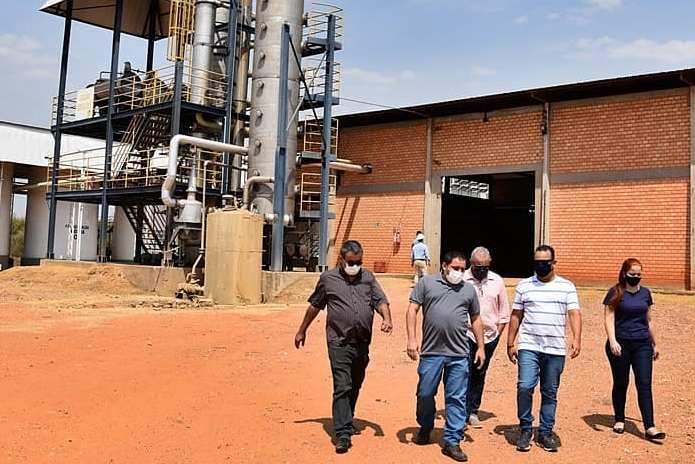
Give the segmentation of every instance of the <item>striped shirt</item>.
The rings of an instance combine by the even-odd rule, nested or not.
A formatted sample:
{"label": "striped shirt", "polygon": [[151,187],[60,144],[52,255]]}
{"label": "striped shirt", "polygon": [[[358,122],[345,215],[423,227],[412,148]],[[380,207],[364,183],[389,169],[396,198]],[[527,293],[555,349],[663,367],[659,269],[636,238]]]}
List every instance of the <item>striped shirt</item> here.
{"label": "striped shirt", "polygon": [[517,286],[512,310],[523,310],[523,317],[519,331],[519,350],[530,350],[555,355],[565,355],[566,350],[565,333],[567,318],[567,312],[571,310],[579,310],[578,296],[574,284],[568,280],[558,276],[549,282],[542,282],[535,276],[520,281]]}

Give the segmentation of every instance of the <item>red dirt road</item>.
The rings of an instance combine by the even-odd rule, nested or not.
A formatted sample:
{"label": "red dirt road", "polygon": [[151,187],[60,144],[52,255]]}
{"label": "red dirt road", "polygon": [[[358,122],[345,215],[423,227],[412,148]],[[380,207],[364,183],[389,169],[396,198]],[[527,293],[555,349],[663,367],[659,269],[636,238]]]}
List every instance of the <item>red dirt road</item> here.
{"label": "red dirt road", "polygon": [[[231,311],[148,309],[147,297],[130,295],[119,300],[92,292],[69,299],[55,290],[56,302],[44,291],[41,302],[14,295],[0,305],[0,462],[17,463],[328,463],[418,463],[447,462],[436,443],[422,448],[410,443],[415,428],[414,413],[416,366],[405,354],[404,312],[410,285],[405,280],[384,280],[384,286],[392,302],[396,328],[390,337],[375,332],[367,378],[358,405],[358,424],[365,428],[348,455],[335,456],[329,437],[331,388],[322,315],[310,330],[306,347],[298,352],[291,343],[304,306],[275,306]],[[691,462],[695,446],[695,369],[692,357],[695,346],[691,333],[695,320],[695,297],[656,295],[659,338],[663,359],[656,364],[654,385],[657,423],[670,435],[663,445],[651,444],[632,433],[642,429],[639,421],[620,437],[609,431],[611,417],[609,372],[604,353],[599,292],[583,291],[580,296],[584,310],[585,334],[582,356],[567,363],[560,390],[557,431],[563,444],[557,456],[534,447],[529,454],[518,454],[508,441],[516,437],[515,371],[501,348],[493,359],[483,403],[484,429],[469,431],[463,447],[473,463],[678,463]],[[628,417],[639,418],[633,385],[630,387]],[[437,420],[437,437],[441,434],[442,420]],[[146,300],[138,305],[131,304],[135,297]]]}

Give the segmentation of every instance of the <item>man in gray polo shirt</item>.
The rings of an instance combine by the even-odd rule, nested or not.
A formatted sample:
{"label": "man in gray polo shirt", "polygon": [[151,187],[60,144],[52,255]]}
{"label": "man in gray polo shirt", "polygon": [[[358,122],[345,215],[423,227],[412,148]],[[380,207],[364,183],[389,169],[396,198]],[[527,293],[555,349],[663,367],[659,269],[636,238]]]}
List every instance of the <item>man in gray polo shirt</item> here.
{"label": "man in gray polo shirt", "polygon": [[[416,414],[420,429],[414,441],[420,445],[428,444],[436,415],[435,395],[443,375],[445,400],[445,423],[442,453],[459,462],[466,461],[467,457],[460,447],[467,418],[466,404],[469,372],[469,356],[474,355],[474,363],[479,369],[485,362],[483,330],[477,294],[472,285],[463,280],[466,261],[462,253],[451,250],[443,256],[441,274],[427,275],[420,280],[412,292],[406,318],[408,339],[407,348],[408,356],[414,360],[420,359],[418,370],[417,403]],[[467,333],[469,326],[469,317],[478,348],[475,354],[470,354]],[[423,311],[422,347],[417,340],[417,313],[422,306]]]}
{"label": "man in gray polo shirt", "polygon": [[342,244],[338,266],[321,274],[315,290],[308,300],[310,304],[295,337],[295,348],[303,346],[306,339],[306,331],[321,310],[327,307],[326,330],[328,345],[328,351],[334,386],[332,411],[337,453],[345,453],[352,445],[350,437],[356,433],[353,424],[355,407],[368,363],[374,312],[378,312],[383,318],[381,326],[382,332],[389,333],[393,330],[388,300],[372,273],[362,267],[363,251],[361,245],[356,241],[349,240]]}

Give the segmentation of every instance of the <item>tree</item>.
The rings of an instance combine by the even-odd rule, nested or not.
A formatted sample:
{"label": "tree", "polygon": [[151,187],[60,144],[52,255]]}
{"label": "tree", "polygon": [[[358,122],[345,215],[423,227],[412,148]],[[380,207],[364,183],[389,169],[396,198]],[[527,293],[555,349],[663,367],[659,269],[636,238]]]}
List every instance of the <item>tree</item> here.
{"label": "tree", "polygon": [[22,256],[24,251],[24,242],[25,222],[25,218],[13,217],[11,225],[11,239],[10,256]]}

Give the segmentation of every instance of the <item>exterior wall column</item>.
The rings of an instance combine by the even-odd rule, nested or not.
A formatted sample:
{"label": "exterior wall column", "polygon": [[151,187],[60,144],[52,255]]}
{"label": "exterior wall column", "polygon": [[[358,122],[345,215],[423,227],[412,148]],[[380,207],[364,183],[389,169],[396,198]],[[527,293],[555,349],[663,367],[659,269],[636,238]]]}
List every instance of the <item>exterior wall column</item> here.
{"label": "exterior wall column", "polygon": [[13,191],[14,167],[13,163],[4,162],[0,162],[0,264],[4,270],[10,267],[10,242],[12,217]]}
{"label": "exterior wall column", "polygon": [[428,271],[433,272],[438,270],[440,262],[441,246],[441,224],[442,204],[441,177],[433,173],[432,167],[433,161],[432,144],[433,146],[433,128],[434,122],[432,118],[427,119],[426,166],[423,229],[430,252],[432,261],[432,268]]}

